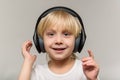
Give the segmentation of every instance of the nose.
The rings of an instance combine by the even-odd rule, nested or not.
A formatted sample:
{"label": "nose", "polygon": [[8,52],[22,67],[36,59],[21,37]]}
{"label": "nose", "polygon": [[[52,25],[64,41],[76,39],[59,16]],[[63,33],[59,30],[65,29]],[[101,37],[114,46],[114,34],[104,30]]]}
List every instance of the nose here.
{"label": "nose", "polygon": [[55,40],[55,44],[59,45],[63,44],[63,39],[61,35],[57,35]]}

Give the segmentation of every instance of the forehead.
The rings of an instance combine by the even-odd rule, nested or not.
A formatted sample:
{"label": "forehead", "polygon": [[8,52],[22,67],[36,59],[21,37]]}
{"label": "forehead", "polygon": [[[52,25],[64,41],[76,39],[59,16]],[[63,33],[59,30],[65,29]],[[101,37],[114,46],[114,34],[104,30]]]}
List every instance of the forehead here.
{"label": "forehead", "polygon": [[65,31],[72,32],[71,28],[70,30],[69,27],[65,27],[57,25],[55,26],[48,26],[50,27],[46,28],[46,31],[54,31],[58,32],[61,31],[59,32]]}

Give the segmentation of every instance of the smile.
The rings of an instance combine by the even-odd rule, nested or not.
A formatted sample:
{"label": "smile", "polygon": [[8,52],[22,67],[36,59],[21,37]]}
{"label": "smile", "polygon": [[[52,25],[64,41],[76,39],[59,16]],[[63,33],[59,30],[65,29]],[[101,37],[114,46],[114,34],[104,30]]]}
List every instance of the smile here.
{"label": "smile", "polygon": [[65,50],[67,48],[52,48],[55,50]]}
{"label": "smile", "polygon": [[63,53],[66,48],[52,48],[55,52],[59,53]]}

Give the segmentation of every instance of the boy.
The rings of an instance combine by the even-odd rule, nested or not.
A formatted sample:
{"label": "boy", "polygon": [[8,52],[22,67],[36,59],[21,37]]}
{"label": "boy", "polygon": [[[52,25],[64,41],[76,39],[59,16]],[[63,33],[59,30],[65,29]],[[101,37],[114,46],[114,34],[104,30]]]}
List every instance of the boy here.
{"label": "boy", "polygon": [[74,53],[76,39],[80,36],[80,33],[82,33],[82,28],[81,24],[78,19],[78,18],[63,9],[58,9],[50,12],[43,16],[39,23],[37,27],[37,34],[39,39],[40,37],[43,41],[44,47],[46,53],[49,57],[50,59],[47,64],[41,65],[36,65],[33,70],[32,67],[36,59],[36,56],[31,54],[30,53],[30,49],[32,45],[32,42],[30,41],[26,41],[23,45],[22,49],[22,53],[24,58],[24,62],[22,68],[19,78],[19,80],[31,80],[29,79],[36,80],[97,80],[97,77],[99,72],[99,68],[96,62],[95,63],[93,52],[92,54],[91,50],[88,50],[89,56],[82,59],[81,60],[77,59],[76,55]]}

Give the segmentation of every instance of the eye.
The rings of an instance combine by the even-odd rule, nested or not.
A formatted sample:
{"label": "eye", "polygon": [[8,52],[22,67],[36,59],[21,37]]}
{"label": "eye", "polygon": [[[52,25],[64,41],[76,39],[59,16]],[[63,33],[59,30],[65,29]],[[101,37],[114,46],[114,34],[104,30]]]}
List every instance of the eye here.
{"label": "eye", "polygon": [[70,36],[72,34],[68,32],[64,32],[64,36]]}
{"label": "eye", "polygon": [[48,32],[47,35],[51,37],[55,35],[54,34],[53,32]]}

